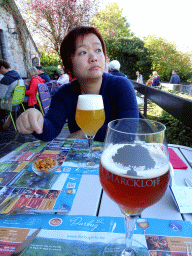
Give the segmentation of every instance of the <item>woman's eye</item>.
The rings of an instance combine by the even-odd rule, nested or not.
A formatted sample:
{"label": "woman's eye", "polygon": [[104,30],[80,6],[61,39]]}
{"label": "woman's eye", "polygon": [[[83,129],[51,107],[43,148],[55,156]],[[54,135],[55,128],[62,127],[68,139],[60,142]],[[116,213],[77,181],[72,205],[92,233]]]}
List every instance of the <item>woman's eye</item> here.
{"label": "woman's eye", "polygon": [[101,52],[102,50],[100,48],[95,51],[97,52]]}
{"label": "woman's eye", "polygon": [[86,53],[86,51],[82,51],[78,54],[81,55],[85,55]]}

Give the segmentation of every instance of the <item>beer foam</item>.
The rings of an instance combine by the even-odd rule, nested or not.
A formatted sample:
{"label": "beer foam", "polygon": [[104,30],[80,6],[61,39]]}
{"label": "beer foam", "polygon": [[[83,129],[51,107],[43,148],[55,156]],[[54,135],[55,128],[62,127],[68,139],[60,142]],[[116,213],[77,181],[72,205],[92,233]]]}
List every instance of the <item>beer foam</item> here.
{"label": "beer foam", "polygon": [[[162,150],[163,145],[161,144],[154,144],[148,143],[146,144],[140,144],[141,148],[143,148],[144,152],[147,150],[152,161],[151,168],[145,169],[147,167],[144,165],[142,165],[143,159],[147,158],[146,157],[146,154],[140,154],[136,165],[132,166],[129,163],[129,157],[128,159],[126,155],[123,155],[119,156],[119,159],[125,160],[126,164],[126,166],[119,162],[115,162],[114,159],[117,154],[118,150],[121,149],[123,150],[124,146],[128,146],[126,144],[120,144],[112,145],[111,143],[103,153],[101,157],[101,163],[104,168],[109,171],[113,173],[127,178],[130,177],[140,179],[150,179],[158,177],[166,173],[170,168],[169,160],[165,155]],[[135,144],[131,145],[128,145],[131,147],[137,147],[135,146],[139,144]],[[128,174],[127,172],[133,172],[136,174],[132,175]],[[142,164],[138,166],[138,163]],[[132,159],[130,159],[131,163]]]}
{"label": "beer foam", "polygon": [[101,95],[87,94],[83,95],[79,95],[77,106],[77,109],[82,110],[95,110],[104,109],[104,107],[102,97]]}

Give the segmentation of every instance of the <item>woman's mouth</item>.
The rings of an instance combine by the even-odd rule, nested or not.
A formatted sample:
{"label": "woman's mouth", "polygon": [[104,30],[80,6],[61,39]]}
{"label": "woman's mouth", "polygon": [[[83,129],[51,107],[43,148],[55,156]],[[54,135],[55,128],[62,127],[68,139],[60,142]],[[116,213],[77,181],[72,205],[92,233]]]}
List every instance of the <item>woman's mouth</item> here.
{"label": "woman's mouth", "polygon": [[90,70],[97,70],[101,67],[97,66],[94,66],[89,69]]}

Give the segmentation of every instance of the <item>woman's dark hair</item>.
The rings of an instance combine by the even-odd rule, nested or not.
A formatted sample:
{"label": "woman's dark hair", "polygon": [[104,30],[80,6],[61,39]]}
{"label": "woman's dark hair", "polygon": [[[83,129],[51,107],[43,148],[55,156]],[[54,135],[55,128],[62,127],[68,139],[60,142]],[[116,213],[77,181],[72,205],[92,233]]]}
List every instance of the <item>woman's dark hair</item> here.
{"label": "woman's dark hair", "polygon": [[68,33],[63,40],[60,47],[60,54],[64,67],[66,73],[74,74],[73,73],[72,58],[75,53],[76,49],[76,42],[78,37],[83,37],[86,35],[90,34],[94,34],[98,37],[100,41],[102,46],[103,52],[106,58],[106,48],[105,43],[102,36],[101,35],[97,30],[97,29],[93,27],[83,26],[79,26],[81,27],[77,27],[68,32]]}

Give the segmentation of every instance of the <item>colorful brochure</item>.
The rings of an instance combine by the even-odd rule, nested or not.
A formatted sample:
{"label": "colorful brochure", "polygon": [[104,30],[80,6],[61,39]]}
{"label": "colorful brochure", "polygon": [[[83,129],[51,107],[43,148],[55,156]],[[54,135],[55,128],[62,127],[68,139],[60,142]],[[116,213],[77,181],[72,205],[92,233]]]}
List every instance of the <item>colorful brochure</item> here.
{"label": "colorful brochure", "polygon": [[57,138],[50,142],[35,141],[26,143],[21,146],[7,155],[0,159],[0,186],[1,184],[1,176],[4,180],[3,172],[15,172],[10,179],[14,178],[16,176],[16,172],[20,172],[28,163],[28,168],[36,159],[40,158],[40,159],[49,157],[57,160],[58,166],[54,172],[65,172],[84,174],[98,174],[99,168],[98,168],[103,147],[103,143],[94,141],[92,151],[92,155],[97,166],[95,169],[88,169],[84,168],[85,165],[89,156],[89,152],[87,140],[75,139],[61,139]]}
{"label": "colorful brochure", "polygon": [[[108,243],[114,244],[117,239],[124,238],[124,218],[120,217],[105,217],[83,216],[71,216],[67,215],[63,216],[45,215],[42,219],[42,214],[40,219],[39,216],[16,216],[18,217],[11,216],[8,218],[0,219],[0,245],[1,255],[10,255],[26,238],[30,234],[40,227],[42,227],[42,230],[31,244],[24,254],[29,256],[36,255],[50,256],[55,255],[59,256],[68,255],[87,256],[85,255],[100,256]],[[150,256],[158,255],[159,256],[171,255],[176,256],[187,256],[187,246],[192,244],[192,226],[190,222],[184,221],[174,221],[154,219],[141,219],[147,223],[147,228],[145,231],[136,224],[134,235],[134,239],[136,239],[148,249]],[[138,249],[138,255],[141,255]],[[112,253],[108,255],[113,255],[113,251]]]}

